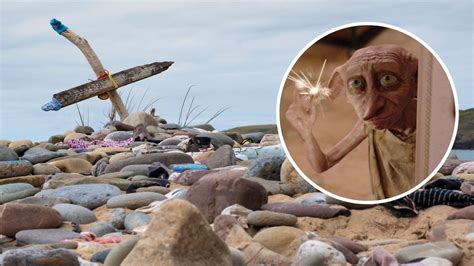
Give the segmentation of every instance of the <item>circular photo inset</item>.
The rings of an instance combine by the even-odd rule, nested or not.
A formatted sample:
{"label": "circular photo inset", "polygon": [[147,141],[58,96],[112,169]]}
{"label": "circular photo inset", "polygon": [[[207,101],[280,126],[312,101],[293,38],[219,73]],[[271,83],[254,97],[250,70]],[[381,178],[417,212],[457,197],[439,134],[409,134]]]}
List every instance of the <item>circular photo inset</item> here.
{"label": "circular photo inset", "polygon": [[319,37],[305,47],[293,61],[282,81],[277,112],[280,137],[290,160],[301,175],[318,189],[338,199],[358,203],[383,203],[401,197],[420,187],[434,175],[446,158],[453,143],[457,126],[458,110],[452,79],[438,55],[420,39],[408,32],[390,25],[375,23],[365,23],[342,26]]}

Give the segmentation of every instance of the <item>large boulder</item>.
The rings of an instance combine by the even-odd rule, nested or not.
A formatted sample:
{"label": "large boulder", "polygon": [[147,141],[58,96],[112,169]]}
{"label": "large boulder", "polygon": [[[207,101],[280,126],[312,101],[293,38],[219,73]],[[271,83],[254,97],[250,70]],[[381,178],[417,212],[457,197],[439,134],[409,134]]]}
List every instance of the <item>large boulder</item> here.
{"label": "large boulder", "polygon": [[30,229],[49,228],[56,228],[60,226],[63,220],[57,211],[49,207],[36,205],[24,204],[9,203],[0,206],[0,234],[12,237],[19,231]]}
{"label": "large boulder", "polygon": [[3,178],[15,177],[20,176],[25,176],[31,174],[33,170],[33,166],[29,161],[25,160],[18,160],[14,161],[0,161],[0,179]]}
{"label": "large boulder", "polygon": [[255,210],[259,209],[263,204],[267,203],[268,199],[267,192],[263,186],[247,179],[234,176],[205,176],[192,185],[187,194],[186,199],[198,207],[206,218],[208,222],[212,222],[226,207],[236,204],[238,204],[250,209]]}
{"label": "large boulder", "polygon": [[231,257],[230,252],[226,244],[216,235],[199,210],[188,202],[183,200],[175,199],[163,203],[158,211],[153,214],[153,219],[141,238],[122,263],[121,265],[231,265]]}

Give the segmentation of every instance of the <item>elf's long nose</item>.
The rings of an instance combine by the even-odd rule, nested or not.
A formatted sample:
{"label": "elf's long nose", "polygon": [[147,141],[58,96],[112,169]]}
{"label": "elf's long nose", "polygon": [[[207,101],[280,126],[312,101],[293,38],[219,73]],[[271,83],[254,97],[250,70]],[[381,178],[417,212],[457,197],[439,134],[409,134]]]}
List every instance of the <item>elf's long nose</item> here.
{"label": "elf's long nose", "polygon": [[378,115],[383,111],[384,104],[384,100],[382,96],[381,98],[376,91],[372,91],[367,102],[366,103],[366,108],[363,116],[363,120],[370,120],[374,118]]}

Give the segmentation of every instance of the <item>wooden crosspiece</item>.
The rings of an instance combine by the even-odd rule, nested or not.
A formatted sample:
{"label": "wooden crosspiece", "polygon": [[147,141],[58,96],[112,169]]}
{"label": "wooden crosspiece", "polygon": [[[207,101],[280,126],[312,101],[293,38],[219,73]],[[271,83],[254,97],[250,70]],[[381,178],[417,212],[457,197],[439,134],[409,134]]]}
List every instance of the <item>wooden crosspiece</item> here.
{"label": "wooden crosspiece", "polygon": [[115,89],[160,73],[168,69],[174,62],[156,62],[149,64],[135,67],[110,75],[104,67],[91,47],[85,38],[80,37],[56,19],[52,19],[50,23],[55,31],[67,39],[79,48],[86,58],[96,75],[98,80],[83,84],[73,88],[54,94],[51,101],[42,106],[42,110],[47,111],[56,111],[62,108],[89,98],[96,96],[104,100],[108,98],[111,100],[113,107],[118,113],[122,120],[128,116],[128,112],[119,95]]}

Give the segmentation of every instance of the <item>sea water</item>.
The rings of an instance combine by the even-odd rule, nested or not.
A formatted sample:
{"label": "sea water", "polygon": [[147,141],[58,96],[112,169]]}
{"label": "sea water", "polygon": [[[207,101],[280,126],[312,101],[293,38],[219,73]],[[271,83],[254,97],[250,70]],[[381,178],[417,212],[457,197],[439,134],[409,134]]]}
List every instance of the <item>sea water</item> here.
{"label": "sea water", "polygon": [[474,161],[474,150],[463,150],[453,149],[452,152],[453,153],[461,160],[465,160]]}

